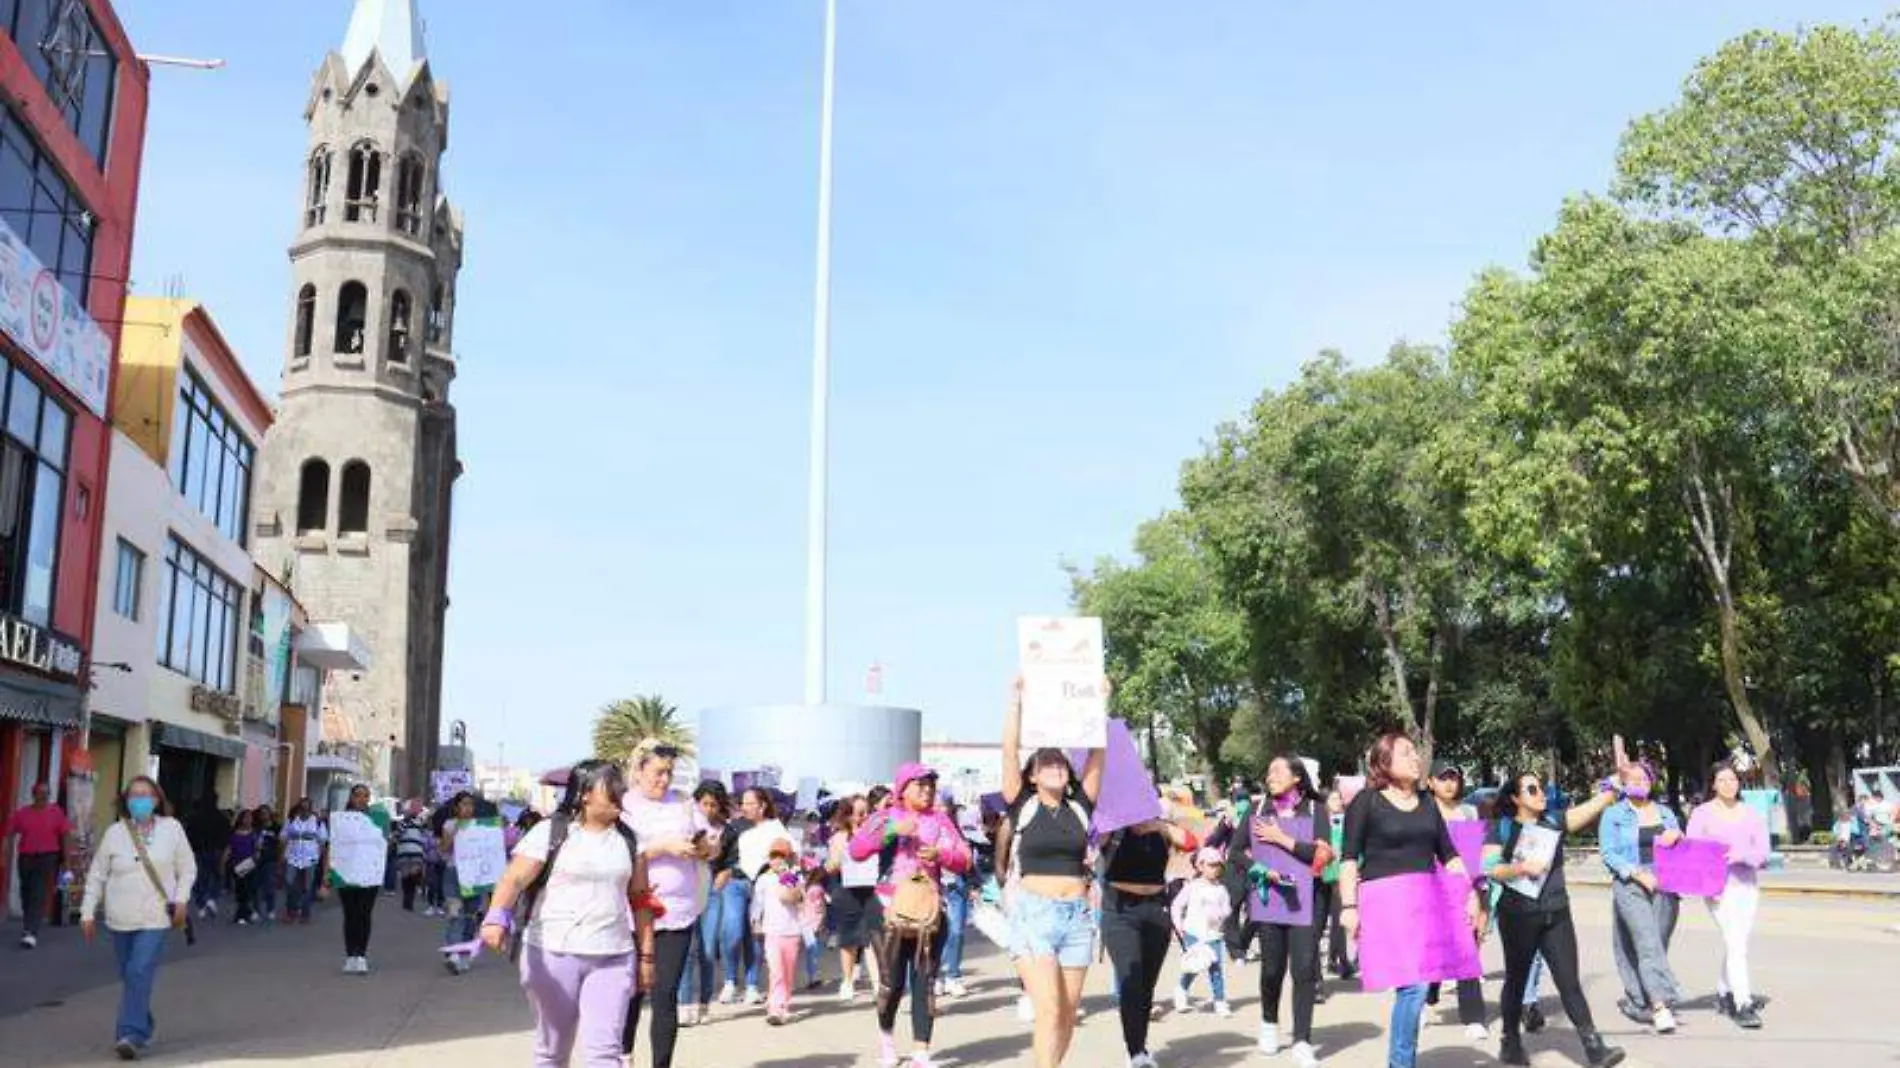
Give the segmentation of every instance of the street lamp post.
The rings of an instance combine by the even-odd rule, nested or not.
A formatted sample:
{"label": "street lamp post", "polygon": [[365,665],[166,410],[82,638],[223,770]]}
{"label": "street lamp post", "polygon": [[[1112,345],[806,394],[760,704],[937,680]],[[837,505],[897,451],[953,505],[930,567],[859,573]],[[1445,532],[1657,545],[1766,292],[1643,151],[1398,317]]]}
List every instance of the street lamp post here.
{"label": "street lamp post", "polygon": [[825,0],[824,56],[823,61],[817,225],[809,492],[806,624],[805,703],[812,706],[825,704],[827,685],[828,411],[829,391],[833,121],[837,0]]}

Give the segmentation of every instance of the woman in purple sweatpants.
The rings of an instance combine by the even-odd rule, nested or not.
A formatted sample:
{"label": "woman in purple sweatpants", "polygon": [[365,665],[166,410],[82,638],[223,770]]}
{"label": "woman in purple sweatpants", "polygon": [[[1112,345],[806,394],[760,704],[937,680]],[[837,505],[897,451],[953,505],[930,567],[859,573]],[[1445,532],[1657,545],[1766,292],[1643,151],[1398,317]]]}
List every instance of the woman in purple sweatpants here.
{"label": "woman in purple sweatpants", "polygon": [[[652,986],[652,914],[634,909],[631,902],[645,896],[646,874],[629,830],[619,820],[626,783],[617,765],[590,759],[572,767],[565,796],[554,817],[537,824],[517,846],[510,865],[497,886],[482,928],[483,942],[501,951],[521,912],[522,937],[521,980],[537,1019],[534,1068],[620,1068],[622,1029],[635,983]],[[546,878],[558,870],[561,880]]]}

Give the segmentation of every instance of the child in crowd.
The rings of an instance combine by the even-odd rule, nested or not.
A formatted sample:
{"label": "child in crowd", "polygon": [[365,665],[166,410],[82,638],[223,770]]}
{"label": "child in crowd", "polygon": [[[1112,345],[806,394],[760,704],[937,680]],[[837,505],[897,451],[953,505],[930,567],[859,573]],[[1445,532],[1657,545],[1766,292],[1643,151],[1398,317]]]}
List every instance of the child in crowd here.
{"label": "child in crowd", "polygon": [[1187,1012],[1190,1007],[1189,994],[1195,975],[1203,970],[1207,973],[1214,998],[1213,1009],[1220,1017],[1232,1016],[1232,1010],[1227,1000],[1224,970],[1225,945],[1224,926],[1233,908],[1228,891],[1222,881],[1224,857],[1218,849],[1202,848],[1196,856],[1196,877],[1187,881],[1176,895],[1172,908],[1174,928],[1184,947],[1182,970],[1174,998],[1176,1012]]}
{"label": "child in crowd", "polygon": [[800,865],[804,886],[799,914],[802,939],[807,990],[816,990],[820,985],[820,960],[824,946],[824,929],[829,906],[829,897],[825,890],[826,872],[822,863],[815,863],[807,857]]}
{"label": "child in crowd", "polygon": [[776,1026],[789,1022],[793,986],[800,950],[805,944],[805,935],[801,921],[806,879],[797,866],[797,851],[789,840],[780,838],[771,843],[767,865],[756,875],[753,895],[768,968],[770,991],[767,1008],[767,1023]]}

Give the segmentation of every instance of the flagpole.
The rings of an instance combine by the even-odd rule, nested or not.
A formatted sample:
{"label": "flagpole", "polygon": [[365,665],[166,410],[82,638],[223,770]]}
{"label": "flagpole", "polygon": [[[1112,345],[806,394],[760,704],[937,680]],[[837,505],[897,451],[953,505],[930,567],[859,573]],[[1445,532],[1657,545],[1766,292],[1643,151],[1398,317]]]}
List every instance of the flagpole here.
{"label": "flagpole", "polygon": [[817,227],[808,521],[806,616],[806,651],[804,696],[807,706],[826,703],[827,677],[828,412],[830,343],[832,162],[836,32],[836,0],[825,0],[824,56],[823,61]]}

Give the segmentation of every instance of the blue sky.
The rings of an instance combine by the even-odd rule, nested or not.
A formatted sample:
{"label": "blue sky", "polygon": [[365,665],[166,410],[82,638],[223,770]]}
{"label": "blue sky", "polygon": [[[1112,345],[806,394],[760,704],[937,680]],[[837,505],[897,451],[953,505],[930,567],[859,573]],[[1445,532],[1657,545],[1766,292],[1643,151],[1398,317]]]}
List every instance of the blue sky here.
{"label": "blue sky", "polygon": [[[837,144],[832,511],[832,696],[854,698],[872,661],[883,661],[886,699],[926,709],[926,732],[983,741],[998,731],[1017,614],[1062,611],[1068,591],[1059,563],[1124,551],[1137,524],[1171,504],[1178,468],[1212,430],[1324,346],[1372,360],[1395,339],[1439,340],[1469,277],[1487,263],[1519,264],[1566,194],[1605,184],[1617,135],[1632,116],[1668,103],[1695,60],[1744,28],[1875,17],[1883,5],[1842,1],[1587,5],[946,0],[841,0]],[[454,92],[446,184],[469,221],[456,336],[465,475],[458,492],[445,718],[465,718],[482,759],[547,766],[581,752],[594,708],[613,697],[659,691],[685,708],[797,699],[801,691],[805,477],[821,4],[818,0],[423,0],[432,63]],[[158,293],[174,275],[211,308],[256,380],[275,395],[289,312],[285,250],[296,224],[309,76],[347,26],[350,0],[119,0],[119,10],[141,52],[226,58],[216,74],[156,69],[134,269],[139,290]]]}

